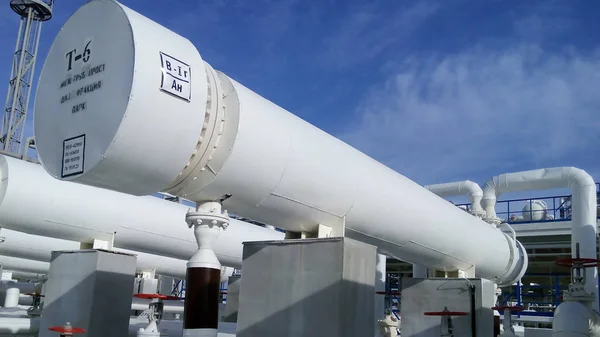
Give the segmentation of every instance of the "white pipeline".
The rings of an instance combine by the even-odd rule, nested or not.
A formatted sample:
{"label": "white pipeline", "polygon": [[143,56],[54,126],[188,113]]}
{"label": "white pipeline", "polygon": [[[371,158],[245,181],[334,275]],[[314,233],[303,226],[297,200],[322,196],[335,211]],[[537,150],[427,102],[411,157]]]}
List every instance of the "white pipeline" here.
{"label": "white pipeline", "polygon": [[448,197],[462,195],[468,196],[471,204],[470,214],[480,217],[484,217],[485,213],[481,205],[481,201],[483,196],[483,192],[481,188],[477,183],[467,180],[463,181],[438,184],[428,185],[424,187],[440,197]]}
{"label": "white pipeline", "polygon": [[27,259],[19,258],[8,256],[0,256],[0,263],[5,271],[12,271],[28,273],[35,275],[44,275],[48,273],[49,263],[45,262],[31,260]]}
{"label": "white pipeline", "polygon": [[[497,224],[501,221],[496,214],[495,207],[498,196],[502,193],[531,190],[540,190],[556,188],[570,188],[572,192],[572,242],[571,246],[572,256],[576,257],[576,245],[579,244],[580,257],[597,259],[597,203],[596,186],[592,177],[583,170],[573,167],[559,167],[503,174],[494,177],[484,184],[482,204],[486,212],[486,220]],[[585,290],[595,294],[594,310],[598,310],[598,283],[597,268],[587,268]]]}
{"label": "white pipeline", "polygon": [[16,288],[20,290],[20,293],[26,294],[28,293],[32,293],[38,290],[38,286],[36,284],[32,283],[17,282],[11,281],[4,281],[0,282],[0,292],[4,292],[8,290],[9,289]]}
{"label": "white pipeline", "polygon": [[21,335],[36,336],[39,331],[41,319],[38,317],[26,318],[0,317],[0,336],[12,336]]}
{"label": "white pipeline", "polygon": [[[32,264],[39,267],[38,272],[43,269],[45,274],[48,269],[52,251],[73,250],[79,249],[80,244],[77,242],[46,237],[19,232],[2,228],[0,231],[0,237],[4,237],[4,241],[0,243],[0,263],[6,257],[10,257],[29,260],[33,260]],[[137,252],[129,250],[115,248],[114,251],[136,255],[137,263],[137,272],[149,272],[159,275],[168,276],[179,279],[184,279],[186,274],[186,261],[178,259]],[[233,272],[233,268],[229,267],[223,272],[229,276]],[[11,264],[12,269],[20,271],[20,264]],[[35,261],[43,262],[47,264],[36,263]],[[24,266],[30,265],[28,261]]]}
{"label": "white pipeline", "polygon": [[[175,301],[169,300],[167,301],[163,301],[163,312],[168,313],[176,313],[183,314],[184,310],[184,305],[183,301]],[[150,300],[142,299],[134,297],[132,301],[132,310],[143,311],[149,308]]]}
{"label": "white pipeline", "polygon": [[[184,205],[150,196],[139,197],[74,183],[61,181],[48,175],[40,165],[6,156],[0,154],[0,227],[36,235],[78,242],[90,242],[95,239],[109,241],[114,240],[114,247],[121,249],[186,260],[196,252],[197,244],[193,235],[185,222],[185,215],[189,208]],[[228,230],[222,232],[214,247],[215,252],[224,266],[240,268],[242,257],[242,241],[277,240],[284,238],[283,233],[240,221],[232,219]],[[158,267],[161,262],[145,264]],[[28,251],[24,254],[37,254],[41,252]],[[41,254],[47,254],[46,248]]]}
{"label": "white pipeline", "polygon": [[[57,36],[48,54],[39,80],[35,106],[34,123],[38,154],[47,172],[58,179],[69,180],[138,195],[150,194],[161,190],[199,202],[218,200],[226,196],[223,207],[231,212],[293,232],[316,232],[321,224],[330,228],[334,236],[343,233],[351,238],[377,246],[381,253],[409,262],[445,270],[467,270],[475,267],[476,276],[511,285],[524,273],[527,263],[526,251],[514,238],[462,211],[407,178],[269,101],[206,63],[190,41],[115,1],[89,1],[71,16]],[[63,88],[56,85],[87,69],[95,70],[79,85],[102,86],[86,97],[86,114],[74,114],[56,99],[68,95],[73,85]],[[76,41],[84,41],[93,35],[93,64],[76,63],[70,71],[65,66],[65,55]],[[168,237],[179,225],[181,220],[161,221],[162,233]],[[217,240],[216,245],[226,240],[225,234],[238,231],[230,225]],[[99,25],[89,25],[89,16],[103,17]],[[177,111],[177,117],[165,118],[165,111]],[[118,229],[115,244],[119,244],[123,229]],[[144,211],[127,210],[139,217]],[[88,207],[105,210],[95,202]],[[159,246],[164,237],[158,237],[154,243]],[[130,240],[144,241],[135,234]]]}

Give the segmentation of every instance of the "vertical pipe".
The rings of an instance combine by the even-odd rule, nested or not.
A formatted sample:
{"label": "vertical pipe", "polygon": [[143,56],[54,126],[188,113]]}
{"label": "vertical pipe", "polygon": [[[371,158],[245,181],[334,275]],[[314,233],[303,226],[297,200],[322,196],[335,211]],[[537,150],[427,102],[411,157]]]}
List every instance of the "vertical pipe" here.
{"label": "vertical pipe", "polygon": [[198,246],[198,251],[192,256],[187,264],[186,287],[186,292],[184,304],[184,314],[183,337],[217,337],[217,333],[219,317],[219,298],[221,274],[221,265],[212,248],[220,233],[221,227],[226,228],[229,220],[227,214],[221,214],[221,202],[209,202],[198,203],[197,210],[186,214],[186,221],[190,227],[194,226],[194,233]]}
{"label": "vertical pipe", "polygon": [[15,287],[16,288],[10,288],[6,289],[5,294],[4,308],[15,308],[19,305],[20,293],[20,289]]}

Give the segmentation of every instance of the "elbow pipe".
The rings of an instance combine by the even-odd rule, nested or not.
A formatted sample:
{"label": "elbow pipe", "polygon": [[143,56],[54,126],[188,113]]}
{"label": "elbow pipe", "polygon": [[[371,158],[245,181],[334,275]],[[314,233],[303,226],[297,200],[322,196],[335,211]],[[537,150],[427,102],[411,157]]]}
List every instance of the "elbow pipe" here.
{"label": "elbow pipe", "polygon": [[[597,205],[596,186],[592,177],[585,171],[575,167],[557,167],[503,174],[494,177],[486,182],[483,187],[483,195],[482,204],[486,213],[485,221],[498,225],[502,222],[497,216],[495,209],[496,202],[499,195],[506,192],[511,192],[531,190],[541,190],[555,188],[572,188],[572,229],[571,235],[572,239],[571,246],[572,257],[597,258]],[[588,268],[586,272],[586,278],[585,291],[591,294],[596,294],[593,309],[597,310],[599,306],[598,299],[598,277],[596,269]],[[579,243],[579,257],[576,247]]]}
{"label": "elbow pipe", "polygon": [[559,167],[555,168],[551,168],[509,173],[494,176],[483,185],[483,191],[482,206],[486,214],[485,221],[492,222],[500,222],[495,210],[497,199],[501,193],[531,190],[540,190],[554,188],[568,187],[572,189],[574,194],[581,194],[580,190],[587,190],[583,193],[595,200],[596,189],[594,180],[588,173],[581,169],[574,167]]}
{"label": "elbow pipe", "polygon": [[447,197],[459,195],[464,195],[468,196],[471,204],[471,214],[482,218],[485,214],[482,208],[481,203],[483,196],[483,192],[480,186],[476,183],[469,180],[454,182],[423,186],[429,191],[441,197]]}

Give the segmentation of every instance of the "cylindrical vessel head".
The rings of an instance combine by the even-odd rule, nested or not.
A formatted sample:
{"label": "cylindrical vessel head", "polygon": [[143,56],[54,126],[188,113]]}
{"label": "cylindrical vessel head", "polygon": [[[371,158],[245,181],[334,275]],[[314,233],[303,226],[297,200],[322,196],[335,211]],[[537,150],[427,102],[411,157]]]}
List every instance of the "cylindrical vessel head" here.
{"label": "cylindrical vessel head", "polygon": [[[191,42],[115,1],[89,1],[72,15],[55,38],[40,75],[34,111],[34,129],[39,157],[45,168],[55,178],[71,180],[138,195],[150,194],[165,188],[181,173],[196,146],[203,127],[207,96],[205,63]],[[142,166],[152,169],[139,171]]]}
{"label": "cylindrical vessel head", "polygon": [[567,301],[560,304],[555,310],[552,331],[552,337],[580,337],[589,336],[589,324],[591,316],[590,310],[584,305],[578,302],[572,301]]}

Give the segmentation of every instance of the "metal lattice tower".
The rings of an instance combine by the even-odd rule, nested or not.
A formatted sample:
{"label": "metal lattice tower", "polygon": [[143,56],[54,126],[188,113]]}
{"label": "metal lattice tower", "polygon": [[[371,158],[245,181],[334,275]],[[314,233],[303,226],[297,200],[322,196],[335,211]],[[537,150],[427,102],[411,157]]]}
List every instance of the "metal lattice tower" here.
{"label": "metal lattice tower", "polygon": [[42,22],[51,19],[54,0],[10,0],[10,6],[21,18],[12,67],[2,123],[0,138],[1,151],[21,155],[23,140],[23,134],[33,79],[37,53],[41,32]]}

